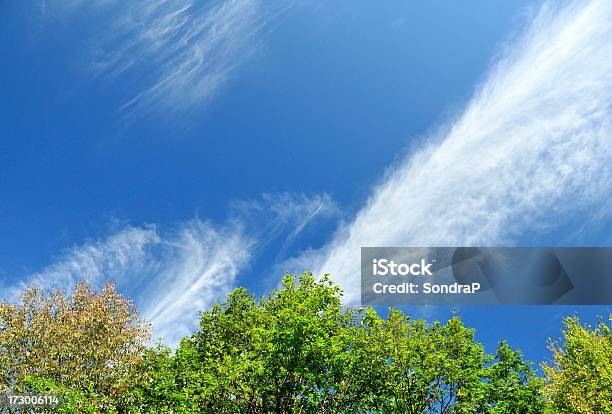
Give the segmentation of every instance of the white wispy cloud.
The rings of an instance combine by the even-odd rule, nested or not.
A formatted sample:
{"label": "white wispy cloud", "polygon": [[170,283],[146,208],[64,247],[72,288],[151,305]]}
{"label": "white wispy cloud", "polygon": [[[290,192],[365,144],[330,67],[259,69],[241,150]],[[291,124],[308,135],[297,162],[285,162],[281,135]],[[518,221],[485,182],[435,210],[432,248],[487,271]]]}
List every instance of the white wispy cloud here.
{"label": "white wispy cloud", "polygon": [[30,284],[67,290],[72,290],[78,282],[85,280],[93,285],[98,286],[109,280],[109,276],[116,282],[120,284],[136,275],[144,274],[155,270],[158,262],[150,260],[154,255],[153,247],[159,245],[162,241],[154,226],[135,227],[128,226],[103,240],[86,242],[82,245],[70,248],[58,257],[56,262],[50,265],[43,270],[32,274],[4,291],[2,296],[4,300],[14,299],[23,288]]}
{"label": "white wispy cloud", "polygon": [[144,319],[152,323],[155,337],[161,337],[171,345],[177,344],[180,338],[190,333],[197,324],[198,312],[205,311],[215,302],[230,292],[235,286],[237,276],[249,263],[255,251],[257,241],[246,234],[239,225],[224,226],[219,228],[198,220],[193,220],[181,226],[177,234],[164,241],[163,252],[157,259],[160,263],[157,273],[143,276],[144,282],[140,291],[134,294]]}
{"label": "white wispy cloud", "polygon": [[134,300],[143,318],[152,323],[154,338],[163,338],[169,344],[174,345],[196,325],[198,312],[204,310],[231,290],[238,274],[249,261],[253,251],[254,241],[248,238],[239,226],[226,226],[216,227],[195,218],[164,235],[153,225],[141,227],[128,226],[103,239],[70,248],[53,263],[41,271],[26,277],[23,281],[4,290],[2,300],[13,303],[26,286],[35,285],[47,290],[56,288],[70,292],[78,282],[85,280],[97,289],[110,280],[115,282],[119,291],[125,293]]}
{"label": "white wispy cloud", "polygon": [[278,16],[292,5],[292,0],[217,0],[204,2],[195,0],[156,0],[145,2],[136,2],[112,0],[96,0],[90,1],[72,0],[50,4],[43,2],[44,9],[66,14],[73,18],[96,18],[91,24],[97,28],[87,42],[92,52],[90,69],[95,76],[111,80],[130,92],[121,108],[123,112],[162,110],[166,113],[191,109],[207,102],[228,79],[235,70],[253,54]]}
{"label": "white wispy cloud", "polygon": [[114,281],[120,291],[133,298],[143,317],[152,323],[154,338],[163,338],[165,343],[175,346],[181,337],[190,333],[197,326],[198,312],[207,310],[214,302],[222,298],[236,286],[238,276],[247,269],[268,244],[275,239],[285,240],[293,237],[316,219],[328,217],[337,213],[336,206],[326,194],[308,197],[304,195],[277,194],[263,196],[261,201],[235,203],[226,224],[215,224],[196,218],[183,223],[168,231],[162,231],[155,226],[126,226],[103,239],[72,247],[59,256],[54,263],[11,286],[4,287],[1,300],[13,302],[25,287],[34,284],[46,289],[59,288],[70,292],[79,281],[86,280],[96,288],[109,281]]}
{"label": "white wispy cloud", "polygon": [[314,195],[309,195],[294,193],[277,193],[275,194],[263,194],[261,200],[241,201],[232,203],[231,207],[235,215],[247,218],[256,223],[262,223],[255,226],[261,228],[260,233],[261,244],[266,245],[274,240],[282,239],[281,245],[277,247],[276,258],[275,262],[283,261],[289,247],[308,225],[317,220],[336,218],[341,215],[341,211],[334,201],[328,194]]}
{"label": "white wispy cloud", "polygon": [[359,255],[361,246],[480,245],[512,244],[519,240],[536,240],[535,236],[553,232],[565,224],[579,225],[588,221],[589,211],[609,211],[612,189],[612,1],[594,0],[559,4],[547,3],[520,37],[505,49],[461,115],[444,128],[445,133],[430,138],[425,145],[388,173],[383,182],[375,188],[367,203],[350,223],[341,227],[328,245],[294,260],[293,264],[313,268],[321,273],[329,273],[344,287],[349,303],[359,299]]}

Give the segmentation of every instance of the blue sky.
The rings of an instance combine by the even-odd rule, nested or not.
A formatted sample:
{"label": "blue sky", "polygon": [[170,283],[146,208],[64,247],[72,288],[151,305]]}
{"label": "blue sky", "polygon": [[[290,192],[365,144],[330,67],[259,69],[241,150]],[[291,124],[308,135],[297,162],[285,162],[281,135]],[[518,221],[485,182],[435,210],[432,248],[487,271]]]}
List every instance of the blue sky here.
{"label": "blue sky", "polygon": [[[331,273],[345,288],[348,303],[358,297],[358,254],[361,245],[610,245],[612,84],[611,7],[604,1],[580,2],[475,1],[461,2],[332,2],[295,0],[155,1],[145,6],[110,0],[29,1],[0,4],[2,120],[0,147],[0,271],[4,299],[13,300],[26,282],[68,289],[83,277],[98,285],[111,278],[134,299],[160,335],[172,342],[192,329],[197,313],[241,284],[261,294],[274,287],[282,273],[306,269]],[[459,310],[489,348],[505,337],[536,361],[546,357],[545,338],[558,335],[561,316],[577,312],[590,322],[609,307],[467,307]],[[448,309],[411,309],[427,318],[445,318]]]}

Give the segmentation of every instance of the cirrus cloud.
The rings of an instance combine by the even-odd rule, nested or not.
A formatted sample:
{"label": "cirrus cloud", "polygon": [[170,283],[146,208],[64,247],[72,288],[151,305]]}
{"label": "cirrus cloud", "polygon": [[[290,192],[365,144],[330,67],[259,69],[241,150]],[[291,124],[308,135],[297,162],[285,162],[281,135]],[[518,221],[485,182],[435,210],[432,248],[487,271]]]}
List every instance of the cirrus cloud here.
{"label": "cirrus cloud", "polygon": [[217,224],[197,218],[179,224],[164,232],[154,225],[126,226],[104,238],[69,248],[52,263],[40,271],[31,274],[18,283],[4,287],[1,299],[13,303],[26,286],[35,285],[47,289],[59,288],[70,292],[78,282],[85,280],[97,288],[109,281],[114,281],[120,291],[133,298],[144,319],[152,323],[154,338],[163,338],[168,345],[176,345],[181,338],[194,330],[197,325],[198,313],[206,310],[236,287],[239,276],[250,267],[267,245],[275,240],[281,240],[283,245],[291,241],[310,223],[337,214],[337,207],[328,195],[280,194],[265,194],[261,200],[237,203],[232,207],[230,216],[225,223]]}
{"label": "cirrus cloud", "polygon": [[570,2],[562,7],[548,2],[533,19],[523,35],[505,49],[461,115],[445,127],[442,136],[431,137],[423,147],[390,171],[381,184],[375,188],[366,204],[350,223],[341,226],[328,244],[321,249],[309,252],[288,262],[288,267],[312,267],[319,273],[329,273],[345,288],[347,302],[359,301],[360,246],[494,245],[514,243],[559,230],[564,224],[579,227],[595,216],[609,217],[612,188],[612,23],[612,3],[604,0]]}

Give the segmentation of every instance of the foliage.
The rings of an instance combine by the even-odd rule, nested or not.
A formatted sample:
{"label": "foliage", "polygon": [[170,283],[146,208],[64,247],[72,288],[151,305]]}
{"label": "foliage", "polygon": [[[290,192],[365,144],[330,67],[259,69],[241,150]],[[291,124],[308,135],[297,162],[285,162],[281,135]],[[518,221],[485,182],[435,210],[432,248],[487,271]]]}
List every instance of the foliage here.
{"label": "foliage", "polygon": [[383,318],[373,309],[344,307],[340,288],[325,277],[318,280],[308,273],[300,276],[287,275],[279,288],[259,299],[241,287],[200,315],[200,330],[183,339],[176,351],[160,345],[148,347],[148,325],[139,319],[135,307],[109,284],[98,293],[81,283],[69,298],[58,290],[47,295],[35,287],[25,291],[20,305],[0,304],[0,392],[57,393],[64,403],[56,412],[67,414],[129,413],[174,413],[265,414],[270,413],[475,414],[612,413],[612,336],[610,326],[601,322],[595,329],[581,326],[576,318],[567,319],[563,342],[550,344],[555,362],[543,367],[547,379],[542,379],[518,351],[501,341],[495,353],[489,356],[475,339],[474,334],[457,316],[444,323],[428,323],[410,318],[394,308]]}
{"label": "foliage", "polygon": [[61,403],[58,407],[38,409],[36,412],[47,413],[70,414],[94,414],[98,412],[93,394],[93,388],[91,385],[85,390],[72,388],[72,389],[48,379],[29,376],[24,379],[25,390],[34,394],[39,394],[56,395],[60,399]]}
{"label": "foliage", "polygon": [[485,369],[483,386],[484,392],[484,404],[480,406],[480,412],[502,414],[528,414],[545,412],[545,403],[541,396],[543,381],[523,358],[520,351],[512,350],[506,342],[500,342],[492,364]]}
{"label": "foliage", "polygon": [[227,298],[226,303],[215,305],[210,312],[202,313],[199,332],[183,341],[176,354],[177,373],[182,392],[191,400],[194,412],[227,413],[311,412],[329,410],[336,402],[332,389],[340,378],[343,359],[347,356],[345,327],[353,320],[352,311],[343,309],[340,300],[340,290],[325,278],[319,282],[309,276],[302,278],[299,284],[293,276],[283,279],[283,289],[275,291],[258,303],[245,289],[238,289]]}
{"label": "foliage", "polygon": [[200,330],[183,341],[173,357],[164,352],[158,375],[164,378],[161,385],[149,380],[149,390],[139,394],[154,396],[153,400],[166,399],[157,409],[185,413],[408,413],[542,413],[541,383],[519,353],[503,342],[494,356],[487,355],[474,338],[473,330],[466,328],[457,317],[445,324],[435,323],[431,325],[412,319],[393,309],[385,320],[372,309],[352,309],[341,306],[341,290],[325,277],[319,281],[308,273],[299,277],[290,275],[284,277],[282,288],[257,301],[246,289],[237,289],[222,302],[201,315]]}
{"label": "foliage", "polygon": [[145,351],[142,363],[134,370],[132,386],[127,392],[122,395],[118,406],[122,407],[123,412],[138,413],[148,413],[152,414],[173,412],[177,410],[183,412],[190,412],[184,407],[189,407],[190,402],[184,393],[180,392],[177,383],[177,375],[179,368],[176,363],[176,359],[172,358],[170,349],[160,344],[156,348],[152,348]]}
{"label": "foliage", "polygon": [[429,328],[424,321],[414,320],[393,309],[386,320],[378,316],[372,309],[368,309],[355,332],[355,356],[348,377],[352,382],[360,382],[352,393],[367,396],[360,411],[367,412],[398,413],[449,412],[473,412],[478,401],[484,360],[483,348],[473,341],[473,331],[465,328],[459,319],[451,319],[447,325],[436,323]]}
{"label": "foliage", "polygon": [[612,333],[611,326],[603,322],[599,323],[595,328],[582,326],[577,317],[565,319],[565,328],[563,332],[563,342],[553,342],[549,345],[555,359],[551,365],[545,364],[543,368],[547,377],[545,393],[554,411],[563,414],[589,414],[612,413]]}
{"label": "foliage", "polygon": [[65,394],[68,400],[74,400],[80,412],[89,412],[86,407],[93,405],[99,411],[112,412],[115,408],[115,402],[130,386],[131,372],[141,361],[148,339],[149,326],[139,319],[135,306],[116,291],[114,285],[108,284],[99,292],[92,291],[86,283],[80,283],[69,298],[57,289],[46,296],[41,289],[29,288],[21,295],[21,305],[0,304],[0,391],[21,392],[31,392],[46,388]]}

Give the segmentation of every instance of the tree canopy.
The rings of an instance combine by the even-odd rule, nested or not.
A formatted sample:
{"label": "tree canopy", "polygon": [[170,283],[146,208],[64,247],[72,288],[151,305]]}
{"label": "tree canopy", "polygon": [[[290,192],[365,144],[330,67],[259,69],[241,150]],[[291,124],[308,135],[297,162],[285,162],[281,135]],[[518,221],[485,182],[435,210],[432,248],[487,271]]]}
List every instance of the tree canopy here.
{"label": "tree canopy", "polygon": [[[542,382],[517,351],[501,342],[495,355],[488,355],[474,339],[474,331],[464,326],[460,319],[454,318],[444,324],[415,320],[392,308],[388,318],[382,318],[372,309],[346,308],[341,305],[341,290],[325,277],[318,281],[309,273],[299,277],[290,275],[283,278],[282,287],[259,300],[244,289],[238,289],[210,310],[201,314],[200,329],[193,335],[183,340],[173,356],[161,350],[150,357],[167,373],[173,376],[161,394],[154,380],[148,382],[158,397],[167,398],[162,407],[172,407],[175,412],[196,413],[429,413],[540,413],[544,406],[541,391]],[[141,394],[152,394],[145,386]],[[163,411],[160,406],[148,409]]]}
{"label": "tree canopy", "polygon": [[577,317],[573,317],[565,319],[565,327],[562,341],[551,342],[550,347],[554,357],[552,364],[547,364],[543,367],[547,377],[545,392],[552,406],[557,412],[565,414],[589,414],[612,413],[612,314],[609,320],[611,324],[607,324],[602,321],[594,328],[582,325]]}
{"label": "tree canopy", "polygon": [[134,305],[110,284],[98,292],[81,283],[70,296],[58,290],[47,294],[33,287],[23,293],[20,304],[0,304],[0,392],[56,393],[62,396],[63,405],[53,413],[186,413],[255,414],[279,413],[465,414],[612,413],[612,340],[610,326],[603,322],[594,328],[582,326],[576,317],[566,320],[563,341],[550,343],[554,361],[542,367],[546,375],[544,379],[518,351],[502,340],[491,355],[475,339],[475,333],[456,316],[444,323],[416,320],[391,307],[384,317],[371,308],[346,307],[342,302],[342,290],[326,276],[318,280],[309,273],[285,276],[279,287],[260,299],[241,287],[200,315],[199,328],[175,349],[149,345],[149,325],[140,319]]}
{"label": "tree canopy", "polygon": [[49,389],[65,395],[67,399],[79,399],[75,407],[91,406],[111,412],[114,408],[115,402],[128,388],[132,369],[141,361],[149,339],[149,325],[139,318],[135,307],[128,299],[116,292],[114,285],[108,284],[99,292],[93,292],[86,283],[79,283],[70,297],[66,297],[63,292],[56,290],[47,295],[39,288],[29,288],[22,293],[20,305],[0,304],[0,391],[23,392],[36,392]]}

